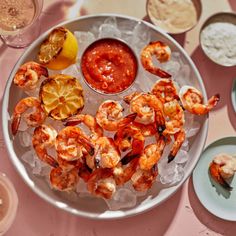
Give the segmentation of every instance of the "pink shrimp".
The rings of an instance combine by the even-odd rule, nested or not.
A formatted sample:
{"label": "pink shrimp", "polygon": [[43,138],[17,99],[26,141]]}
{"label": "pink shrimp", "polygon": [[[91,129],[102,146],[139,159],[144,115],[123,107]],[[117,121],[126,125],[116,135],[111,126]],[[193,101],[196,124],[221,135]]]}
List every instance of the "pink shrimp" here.
{"label": "pink shrimp", "polygon": [[[12,122],[11,127],[13,136],[14,134],[15,136],[17,132],[21,121],[22,116],[23,117],[29,127],[30,126],[35,127],[42,124],[46,118],[46,114],[43,109],[41,105],[41,103],[38,98],[34,97],[26,97],[19,101],[15,107],[14,110],[12,118]],[[33,111],[26,113],[29,109],[32,109]],[[24,117],[23,115],[24,113]]]}
{"label": "pink shrimp", "polygon": [[169,46],[162,42],[158,41],[154,42],[150,42],[146,47],[144,47],[141,53],[141,62],[145,70],[146,70],[149,72],[162,78],[169,78],[172,76],[171,75],[158,67],[155,66],[152,61],[152,56],[155,55],[157,60],[162,63],[165,62],[166,62],[170,59],[171,53]]}
{"label": "pink shrimp", "polygon": [[28,90],[29,89],[30,90],[35,89],[37,83],[40,77],[43,76],[48,77],[48,71],[46,67],[42,66],[42,65],[32,61],[31,61],[24,64],[20,67],[15,75],[14,80],[14,84],[21,88]]}

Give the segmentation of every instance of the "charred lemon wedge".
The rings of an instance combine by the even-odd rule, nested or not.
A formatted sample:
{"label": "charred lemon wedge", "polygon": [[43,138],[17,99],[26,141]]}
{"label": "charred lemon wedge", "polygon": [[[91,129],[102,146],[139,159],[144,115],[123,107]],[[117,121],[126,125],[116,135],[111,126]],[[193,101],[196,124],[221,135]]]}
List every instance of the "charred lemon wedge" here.
{"label": "charred lemon wedge", "polygon": [[62,70],[75,63],[78,50],[78,44],[76,39],[74,35],[67,29],[63,27],[58,27],[51,31],[51,32],[46,40],[41,44],[38,56],[39,62],[44,65],[48,68],[54,70]]}
{"label": "charred lemon wedge", "polygon": [[39,93],[41,101],[45,111],[47,112],[49,116],[56,120],[63,120],[77,113],[84,108],[84,101],[83,90],[78,80],[71,76],[62,74],[54,75],[43,81],[40,88],[40,93]]}

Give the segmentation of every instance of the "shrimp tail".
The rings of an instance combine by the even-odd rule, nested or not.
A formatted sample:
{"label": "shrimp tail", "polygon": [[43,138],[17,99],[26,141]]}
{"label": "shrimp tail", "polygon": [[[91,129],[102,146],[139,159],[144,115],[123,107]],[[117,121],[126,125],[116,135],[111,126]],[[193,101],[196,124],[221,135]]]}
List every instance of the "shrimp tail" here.
{"label": "shrimp tail", "polygon": [[57,161],[51,156],[47,154],[48,153],[39,146],[38,145],[34,145],[34,148],[39,159],[44,162],[55,168],[57,168],[59,165]]}
{"label": "shrimp tail", "polygon": [[93,156],[95,153],[95,149],[94,147],[88,139],[84,137],[80,136],[79,140],[78,140],[83,146],[84,144],[84,147],[87,151],[90,156]]}
{"label": "shrimp tail", "polygon": [[220,94],[217,94],[213,96],[208,100],[208,109],[210,110],[216,106],[220,99]]}
{"label": "shrimp tail", "polygon": [[12,120],[11,126],[12,134],[15,136],[18,130],[21,119],[21,118],[20,114],[14,114]]}
{"label": "shrimp tail", "polygon": [[222,186],[225,190],[232,191],[233,188],[228,184],[222,176],[221,177],[220,170],[221,166],[213,162],[212,162],[209,167],[209,171],[210,175],[213,179],[214,180]]}
{"label": "shrimp tail", "polygon": [[174,160],[175,156],[171,154],[168,155],[168,159],[167,163],[169,163]]}
{"label": "shrimp tail", "polygon": [[137,113],[133,113],[131,114],[130,114],[125,117],[119,122],[118,129],[121,129],[128,125],[135,120],[135,119],[137,115]]}
{"label": "shrimp tail", "polygon": [[134,153],[131,151],[125,155],[121,160],[122,165],[126,165],[127,164],[131,161],[136,158],[139,158],[141,154],[139,153]]}
{"label": "shrimp tail", "polygon": [[41,65],[39,66],[37,66],[37,74],[38,72],[39,76],[43,76],[42,75],[46,77],[48,77],[49,73],[48,75],[48,71],[47,68]]}

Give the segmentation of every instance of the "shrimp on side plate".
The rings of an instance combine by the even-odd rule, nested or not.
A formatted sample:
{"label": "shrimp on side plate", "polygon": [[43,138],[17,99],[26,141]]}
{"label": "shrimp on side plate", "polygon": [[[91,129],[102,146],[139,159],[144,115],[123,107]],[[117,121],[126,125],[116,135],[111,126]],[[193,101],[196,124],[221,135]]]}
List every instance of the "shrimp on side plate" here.
{"label": "shrimp on side plate", "polygon": [[145,70],[146,70],[149,72],[162,78],[170,78],[171,76],[170,74],[159,68],[155,66],[152,60],[152,56],[155,56],[158,61],[162,63],[165,62],[166,62],[170,59],[171,53],[169,46],[164,43],[160,41],[155,41],[157,42],[150,42],[147,46],[142,49],[141,56],[141,62]]}
{"label": "shrimp on side plate", "polygon": [[179,93],[180,99],[184,108],[188,111],[193,114],[199,115],[203,115],[208,113],[210,111],[216,106],[220,99],[220,95],[218,94],[215,95],[210,98],[206,104],[203,104],[203,96],[201,92],[195,88],[190,86],[184,86],[180,89]]}
{"label": "shrimp on side plate", "polygon": [[[19,101],[15,107],[14,110],[12,118],[11,128],[13,136],[14,134],[15,136],[17,132],[20,124],[21,118],[23,117],[29,127],[30,126],[35,127],[42,124],[46,118],[46,114],[43,109],[41,105],[41,103],[39,99],[35,97],[26,97]],[[33,111],[28,111],[31,109]]]}
{"label": "shrimp on side plate", "polygon": [[229,191],[230,191],[233,189],[230,185],[226,180],[230,178],[235,174],[236,170],[236,158],[230,155],[223,153],[221,153],[216,156],[210,164],[209,168],[209,172],[212,178],[219,184],[224,188]]}
{"label": "shrimp on side plate", "polygon": [[51,156],[47,153],[47,149],[51,147],[54,147],[57,134],[57,131],[51,126],[49,126],[44,124],[35,128],[32,140],[32,143],[36,153],[39,159],[53,167],[58,167],[58,162]]}
{"label": "shrimp on side plate", "polygon": [[42,65],[32,61],[31,61],[22,65],[18,70],[14,77],[14,84],[23,89],[30,90],[32,90],[36,88],[37,83],[41,76],[49,77],[48,76],[48,71],[46,67],[42,66]]}

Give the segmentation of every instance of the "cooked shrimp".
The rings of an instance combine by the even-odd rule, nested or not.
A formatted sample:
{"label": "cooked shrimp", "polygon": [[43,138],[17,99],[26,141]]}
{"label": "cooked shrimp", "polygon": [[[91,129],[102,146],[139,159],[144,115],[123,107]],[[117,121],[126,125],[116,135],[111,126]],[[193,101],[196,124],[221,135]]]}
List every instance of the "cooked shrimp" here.
{"label": "cooked shrimp", "polygon": [[130,149],[132,149],[132,151],[128,154],[131,155],[135,155],[139,154],[143,151],[144,145],[145,140],[144,137],[139,129],[131,125],[128,125],[118,130],[116,134],[114,136],[114,142],[119,149],[120,151],[124,152]]}
{"label": "cooked shrimp", "polygon": [[58,165],[57,161],[51,156],[47,153],[47,149],[54,146],[55,144],[55,140],[57,135],[57,131],[52,127],[44,124],[35,128],[32,140],[32,143],[36,153],[39,159],[53,167],[57,167]]}
{"label": "cooked shrimp", "polygon": [[145,192],[146,190],[150,189],[155,181],[158,174],[157,166],[155,164],[151,169],[147,170],[137,169],[135,173],[133,174],[131,178],[132,184],[135,190],[137,191],[141,191]]}
{"label": "cooked shrimp", "polygon": [[157,126],[155,122],[150,124],[145,124],[139,123],[134,121],[133,123],[132,121],[132,126],[134,126],[134,127],[139,129],[144,137],[147,137],[155,135],[157,132],[158,131]]}
{"label": "cooked shrimp", "polygon": [[139,161],[140,169],[144,170],[148,170],[152,168],[159,160],[160,159],[164,149],[166,143],[165,138],[164,136],[160,135],[161,136],[157,138],[157,142],[154,144],[150,144],[145,147],[144,151],[140,157]]}
{"label": "cooked shrimp", "polygon": [[226,181],[226,179],[228,179],[232,177],[236,171],[236,158],[224,153],[221,153],[214,158],[209,167],[209,171],[212,178],[224,188],[227,190],[231,191],[232,189],[232,187]]}
{"label": "cooked shrimp", "polygon": [[100,137],[96,142],[97,150],[95,156],[95,162],[96,166],[99,166],[103,168],[113,168],[117,165],[120,160],[120,154],[116,147],[112,138],[102,137]]}
{"label": "cooked shrimp", "polygon": [[48,72],[47,68],[35,62],[31,61],[24,64],[20,67],[15,75],[14,80],[14,85],[15,83],[18,87],[28,90],[36,89],[35,88],[40,77],[43,76],[48,77]]}
{"label": "cooked shrimp", "polygon": [[53,168],[50,173],[50,182],[52,187],[57,190],[64,191],[69,191],[74,190],[79,179],[77,171],[77,169],[75,168],[69,171],[66,171],[61,168],[62,167],[56,167],[58,168]]}
{"label": "cooked shrimp", "polygon": [[138,158],[133,158],[128,164],[124,165],[122,165],[121,161],[113,170],[113,174],[115,181],[118,186],[124,184],[130,180],[132,176],[135,172],[138,166],[139,160]]}
{"label": "cooked shrimp", "polygon": [[220,95],[218,94],[215,95],[210,98],[206,104],[203,104],[203,96],[201,92],[195,88],[190,86],[183,86],[180,90],[179,94],[183,107],[188,111],[193,114],[199,115],[203,115],[208,113],[210,111],[216,106],[220,99]]}
{"label": "cooked shrimp", "polygon": [[159,79],[154,85],[151,91],[151,93],[155,95],[159,100],[161,100],[163,104],[167,102],[173,101],[175,99],[179,100],[178,92],[178,88],[177,83],[170,79]]}
{"label": "cooked shrimp", "polygon": [[165,122],[163,111],[163,105],[159,99],[157,99],[154,95],[142,93],[139,95],[134,97],[130,102],[130,108],[131,112],[137,113],[137,116],[136,121],[140,123],[147,124],[154,123],[152,122],[157,122],[158,126],[162,126],[166,123]]}
{"label": "cooked shrimp", "polygon": [[169,155],[168,156],[168,163],[172,161],[174,159],[182,145],[185,139],[185,132],[182,128],[180,131],[174,134],[174,138],[175,140],[172,148]]}
{"label": "cooked shrimp", "polygon": [[89,192],[95,196],[100,197],[107,199],[111,199],[116,190],[116,184],[114,178],[112,177],[113,173],[112,174],[112,169],[106,169],[108,168],[102,169],[104,168],[98,168],[100,169],[96,169],[90,176],[87,183],[87,188]]}
{"label": "cooked shrimp", "polygon": [[103,130],[99,125],[94,117],[88,114],[80,114],[70,117],[66,120],[66,124],[67,126],[76,125],[82,123],[83,123],[90,129],[91,133],[91,134],[89,137],[92,142],[95,142],[99,137],[103,136]]}
{"label": "cooked shrimp", "polygon": [[164,132],[163,133],[164,135],[169,134],[174,134],[180,130],[183,126],[185,122],[184,116],[184,112],[182,108],[179,104],[177,100],[173,100],[164,104],[164,113],[167,118],[168,116],[168,119],[166,119],[165,126],[166,128]]}
{"label": "cooked shrimp", "polygon": [[76,160],[70,161],[64,159],[59,155],[58,154],[57,161],[59,165],[63,170],[68,171],[74,168],[80,168],[82,165],[82,155],[84,154],[81,154],[81,156],[79,155],[77,156],[80,156],[80,158]]}
{"label": "cooked shrimp", "polygon": [[96,119],[98,124],[104,129],[110,131],[116,131],[118,127],[118,125],[121,120],[123,116],[123,109],[119,102],[111,100],[107,100],[100,105],[96,114]]}
{"label": "cooked shrimp", "polygon": [[170,59],[171,53],[169,46],[162,42],[158,41],[154,42],[150,42],[146,47],[144,47],[141,53],[141,62],[145,70],[149,71],[149,72],[162,78],[170,78],[171,76],[170,74],[159,68],[154,65],[152,61],[152,56],[155,56],[158,61],[162,63],[165,62],[166,62]]}
{"label": "cooked shrimp", "polygon": [[[17,133],[20,123],[22,117],[22,115],[28,126],[32,126],[34,127],[39,125],[43,123],[46,117],[46,115],[44,111],[38,98],[34,97],[27,97],[25,98],[24,98],[18,102],[14,109],[12,120],[11,128],[12,130],[12,134],[14,135]],[[32,111],[30,112],[26,112],[30,109],[32,109]],[[24,117],[23,115],[24,113]]]}
{"label": "cooked shrimp", "polygon": [[88,153],[90,156],[94,155],[94,148],[90,141],[89,140],[81,130],[80,128],[71,126],[67,126],[67,127],[61,130],[58,134],[56,138],[56,142],[55,145],[58,156],[67,161],[73,161],[82,158],[84,152],[84,148]]}

